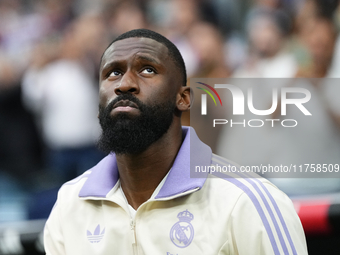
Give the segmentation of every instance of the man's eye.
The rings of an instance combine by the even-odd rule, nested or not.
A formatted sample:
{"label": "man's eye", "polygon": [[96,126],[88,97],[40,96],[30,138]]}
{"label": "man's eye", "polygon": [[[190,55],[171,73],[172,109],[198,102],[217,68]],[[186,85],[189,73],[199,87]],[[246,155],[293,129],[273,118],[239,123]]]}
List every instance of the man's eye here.
{"label": "man's eye", "polygon": [[121,74],[121,72],[117,71],[112,71],[109,76],[112,77],[117,76]]}
{"label": "man's eye", "polygon": [[146,68],[141,72],[145,74],[151,74],[156,72],[152,69],[150,68]]}

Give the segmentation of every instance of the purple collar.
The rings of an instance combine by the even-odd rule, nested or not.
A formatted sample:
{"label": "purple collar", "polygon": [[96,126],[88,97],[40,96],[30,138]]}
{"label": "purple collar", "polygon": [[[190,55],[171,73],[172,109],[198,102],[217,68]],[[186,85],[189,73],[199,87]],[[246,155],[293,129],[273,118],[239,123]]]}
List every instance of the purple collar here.
{"label": "purple collar", "polygon": [[[182,127],[182,129],[184,140],[175,160],[171,170],[163,186],[155,198],[163,198],[173,196],[197,188],[201,189],[206,179],[207,178],[190,178],[190,164],[192,169],[196,166],[209,165],[211,164],[212,151],[209,146],[200,141],[192,127]],[[118,180],[119,176],[115,154],[109,154],[95,166],[91,169],[92,171],[79,193],[79,197],[106,197],[107,193],[114,187]]]}

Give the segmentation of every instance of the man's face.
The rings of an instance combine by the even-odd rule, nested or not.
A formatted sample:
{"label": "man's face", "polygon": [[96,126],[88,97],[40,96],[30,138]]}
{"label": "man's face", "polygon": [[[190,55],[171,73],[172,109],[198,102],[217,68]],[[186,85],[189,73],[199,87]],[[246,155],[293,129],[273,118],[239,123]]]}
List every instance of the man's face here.
{"label": "man's face", "polygon": [[168,55],[168,49],[162,44],[147,38],[128,38],[114,43],[105,53],[102,60],[100,76],[100,105],[99,118],[103,131],[102,135],[99,142],[99,146],[106,152],[114,151],[118,154],[133,153],[138,153],[143,151],[162,136],[167,131],[171,124],[176,106],[176,94],[180,87],[179,83],[180,79],[179,74],[172,59]]}
{"label": "man's face", "polygon": [[[179,82],[178,72],[173,61],[168,55],[168,50],[163,44],[148,38],[129,38],[115,42],[109,49],[108,47],[103,57],[100,72],[100,89],[99,93],[100,99],[100,106],[105,107],[120,94],[125,93],[130,93],[137,97],[142,102],[147,104],[164,102],[168,99],[170,95],[175,95],[178,90]],[[124,109],[120,108],[112,111],[112,115],[122,110],[127,111],[132,114],[139,114],[137,109]]]}

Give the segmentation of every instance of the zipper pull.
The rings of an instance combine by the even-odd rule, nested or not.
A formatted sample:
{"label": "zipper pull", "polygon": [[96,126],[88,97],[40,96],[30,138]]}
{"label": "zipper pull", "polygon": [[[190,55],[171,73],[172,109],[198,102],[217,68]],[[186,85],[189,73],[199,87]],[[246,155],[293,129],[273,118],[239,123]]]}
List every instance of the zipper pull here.
{"label": "zipper pull", "polygon": [[130,227],[131,227],[132,239],[132,244],[136,244],[135,231],[135,224],[133,220],[131,220]]}

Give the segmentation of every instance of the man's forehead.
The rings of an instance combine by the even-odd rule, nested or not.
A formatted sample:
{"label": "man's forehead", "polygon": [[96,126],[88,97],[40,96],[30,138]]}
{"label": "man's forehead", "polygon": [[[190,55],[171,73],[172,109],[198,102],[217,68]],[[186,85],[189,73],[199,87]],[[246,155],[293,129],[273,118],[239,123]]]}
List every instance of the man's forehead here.
{"label": "man's forehead", "polygon": [[127,56],[127,55],[139,52],[146,53],[164,60],[168,57],[168,50],[166,46],[159,42],[150,38],[138,37],[133,37],[124,39],[115,42],[111,45],[107,49],[103,55],[103,62],[108,60],[112,60],[112,58],[116,58]]}

